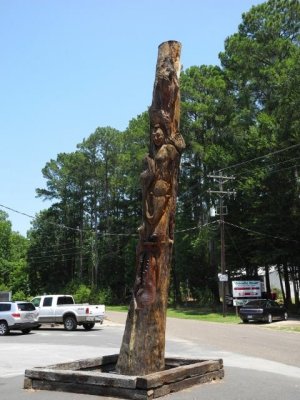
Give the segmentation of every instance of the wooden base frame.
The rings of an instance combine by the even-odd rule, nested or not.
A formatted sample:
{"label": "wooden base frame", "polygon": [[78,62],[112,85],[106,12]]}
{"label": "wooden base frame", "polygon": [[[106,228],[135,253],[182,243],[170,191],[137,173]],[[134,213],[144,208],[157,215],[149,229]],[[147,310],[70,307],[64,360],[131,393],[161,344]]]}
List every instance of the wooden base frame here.
{"label": "wooden base frame", "polygon": [[142,376],[138,376],[122,375],[115,373],[115,367],[119,354],[111,355],[94,358],[84,359],[72,362],[56,364],[45,367],[38,367],[25,370],[24,389],[45,390],[61,391],[121,398],[141,400],[149,400],[182,390],[192,386],[224,378],[223,360],[204,360],[189,358],[166,358],[165,363],[166,367],[164,371],[157,372]]}

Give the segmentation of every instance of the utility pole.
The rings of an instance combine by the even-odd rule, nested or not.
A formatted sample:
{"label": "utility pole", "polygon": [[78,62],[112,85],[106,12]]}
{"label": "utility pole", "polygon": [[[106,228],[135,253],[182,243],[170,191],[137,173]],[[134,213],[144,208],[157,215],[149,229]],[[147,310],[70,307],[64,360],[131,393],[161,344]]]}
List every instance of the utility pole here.
{"label": "utility pole", "polygon": [[226,315],[226,295],[225,284],[228,280],[228,276],[226,280],[226,273],[225,250],[225,246],[224,215],[227,215],[227,206],[224,207],[224,200],[223,200],[225,196],[230,197],[230,195],[236,195],[236,190],[231,191],[227,190],[226,192],[224,189],[224,184],[228,181],[236,178],[232,176],[224,176],[221,171],[219,175],[208,175],[208,178],[212,178],[212,179],[216,180],[219,186],[219,190],[214,191],[210,189],[208,191],[209,194],[217,194],[219,198],[219,204],[220,226],[221,256],[221,274],[219,278],[222,286],[222,293],[223,317],[227,316]]}
{"label": "utility pole", "polygon": [[83,227],[81,222],[81,225],[77,227],[77,231],[79,232],[79,260],[78,277],[81,282],[82,281],[83,271]]}

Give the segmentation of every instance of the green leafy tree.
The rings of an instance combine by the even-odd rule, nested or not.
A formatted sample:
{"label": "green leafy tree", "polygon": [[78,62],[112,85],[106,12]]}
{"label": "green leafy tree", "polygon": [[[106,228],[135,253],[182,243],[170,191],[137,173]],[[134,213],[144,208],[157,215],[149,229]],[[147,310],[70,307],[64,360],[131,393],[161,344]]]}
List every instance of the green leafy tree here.
{"label": "green leafy tree", "polygon": [[20,292],[24,295],[23,300],[29,293],[28,278],[28,274],[26,261],[26,257],[28,245],[28,240],[16,232],[12,232],[11,223],[8,219],[8,215],[4,212],[0,210],[0,286],[2,290],[8,290],[15,294],[16,292]]}
{"label": "green leafy tree", "polygon": [[202,66],[198,67],[192,67],[182,74],[181,79],[182,113],[181,130],[185,138],[187,146],[183,156],[181,171],[180,186],[181,190],[179,196],[177,220],[177,231],[183,230],[183,234],[178,233],[175,248],[176,259],[174,268],[176,272],[173,283],[177,282],[177,292],[176,297],[180,298],[178,291],[181,286],[187,286],[187,282],[194,299],[198,298],[199,288],[206,292],[207,286],[212,294],[212,301],[217,303],[219,299],[217,280],[217,265],[215,261],[215,231],[208,228],[209,216],[209,209],[212,204],[208,191],[212,183],[209,176],[216,169],[231,163],[233,159],[232,151],[233,137],[230,128],[234,107],[234,99],[230,96],[225,74],[219,67],[209,66]]}
{"label": "green leafy tree", "polygon": [[[243,15],[237,32],[226,39],[224,51],[220,54],[221,66],[194,66],[181,73],[181,93],[182,99],[181,130],[187,145],[182,161],[176,222],[176,235],[171,298],[178,302],[190,298],[207,303],[219,303],[217,275],[220,269],[218,219],[213,220],[208,216],[211,205],[218,206],[217,199],[209,195],[208,189],[213,188],[212,172],[234,175],[236,179],[230,189],[236,188],[238,195],[236,200],[225,199],[230,213],[226,216],[226,266],[231,277],[244,273],[254,277],[262,266],[268,276],[269,267],[275,265],[283,280],[285,302],[291,304],[290,281],[294,284],[296,299],[299,303],[299,240],[298,236],[300,221],[299,203],[300,186],[299,181],[300,67],[299,37],[300,3],[295,0],[270,0],[252,8]],[[136,232],[141,220],[141,190],[139,180],[144,157],[148,150],[149,119],[147,111],[130,121],[124,133],[109,127],[99,128],[79,145],[76,152],[68,154],[63,153],[47,163],[43,171],[47,189],[37,189],[38,196],[53,201],[52,206],[36,218],[30,236],[28,259],[31,287],[37,290],[55,290],[55,283],[59,280],[61,287],[72,284],[75,292],[87,294],[84,287],[91,287],[89,298],[108,298],[113,302],[125,301],[130,293],[134,275]],[[0,220],[0,233],[3,237],[0,267],[4,282],[10,281],[9,267],[11,246],[7,221]]]}
{"label": "green leafy tree", "polygon": [[[231,91],[236,100],[236,128],[237,140],[236,153],[242,155],[236,159],[240,165],[234,170],[238,179],[239,199],[236,205],[241,216],[233,212],[232,220],[254,231],[262,232],[261,237],[254,234],[234,234],[237,246],[242,252],[246,268],[263,266],[267,269],[271,265],[281,265],[285,269],[294,264],[296,260],[291,257],[295,252],[298,237],[296,231],[299,227],[299,220],[295,215],[298,205],[297,163],[295,161],[299,156],[299,128],[299,58],[299,35],[300,5],[298,1],[288,0],[270,0],[265,3],[251,8],[249,12],[244,14],[237,33],[227,39],[225,43],[225,50],[220,56],[223,68],[230,82]],[[286,289],[289,289],[289,275],[285,274]],[[243,160],[252,160],[252,164],[243,164]],[[287,292],[287,305],[292,301]],[[272,153],[271,157],[262,157],[268,153]],[[239,129],[244,118],[243,130]]]}
{"label": "green leafy tree", "polygon": [[0,210],[0,268],[1,284],[8,285],[10,280],[10,274],[11,264],[10,266],[11,250],[10,236],[11,234],[11,223],[7,219],[8,215],[4,212]]}
{"label": "green leafy tree", "polygon": [[[128,297],[132,283],[134,252],[136,231],[141,214],[140,207],[137,203],[140,197],[140,189],[135,172],[140,169],[143,149],[140,145],[145,143],[147,118],[143,115],[131,121],[127,130],[123,134],[112,128],[97,128],[95,132],[77,146],[78,150],[70,154],[59,154],[56,161],[52,160],[42,169],[46,181],[47,189],[37,189],[39,197],[56,201],[49,209],[37,218],[30,233],[31,245],[28,258],[31,268],[33,286],[42,290],[53,291],[53,286],[58,277],[61,287],[73,281],[88,284],[94,289],[115,293],[110,298],[120,299]],[[52,270],[52,278],[46,281],[46,276]],[[43,255],[40,259],[37,254]]]}

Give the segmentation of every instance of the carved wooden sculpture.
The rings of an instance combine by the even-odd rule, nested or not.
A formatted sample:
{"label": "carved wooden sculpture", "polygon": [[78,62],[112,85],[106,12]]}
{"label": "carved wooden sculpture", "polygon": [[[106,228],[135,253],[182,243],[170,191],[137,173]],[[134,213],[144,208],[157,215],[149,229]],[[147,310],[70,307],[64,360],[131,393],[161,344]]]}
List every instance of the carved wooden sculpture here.
{"label": "carved wooden sculpture", "polygon": [[181,43],[174,41],[163,42],[159,47],[152,103],[149,111],[150,121],[150,149],[149,154],[145,159],[145,169],[141,175],[141,180],[143,196],[143,223],[139,230],[139,242],[137,246],[136,265],[136,277],[133,297],[128,314],[121,349],[116,368],[119,373],[130,375],[143,375],[153,372],[163,370],[165,366],[165,336],[166,316],[172,249],[174,238],[175,213],[180,157],[185,145],[184,141],[179,132],[180,106],[179,80],[180,70],[180,59]]}

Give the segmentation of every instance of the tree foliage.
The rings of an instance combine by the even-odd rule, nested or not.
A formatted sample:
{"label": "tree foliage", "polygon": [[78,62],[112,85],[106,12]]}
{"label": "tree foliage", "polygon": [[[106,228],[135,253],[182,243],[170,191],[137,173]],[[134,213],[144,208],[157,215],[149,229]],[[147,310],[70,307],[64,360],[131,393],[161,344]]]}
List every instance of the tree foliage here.
{"label": "tree foliage", "polygon": [[29,279],[26,258],[27,251],[29,243],[27,239],[26,239],[18,233],[12,231],[10,222],[6,213],[0,210],[0,290],[10,291],[14,294],[14,298],[16,301],[18,296],[25,298],[29,293]]}
{"label": "tree foliage", "polygon": [[[300,198],[299,160],[300,156],[300,51],[299,47],[300,5],[297,0],[269,0],[252,8],[243,15],[237,32],[225,40],[224,51],[219,54],[221,66],[194,66],[181,73],[181,130],[187,145],[182,161],[177,210],[171,300],[195,299],[206,303],[219,301],[217,275],[220,269],[218,218],[212,219],[208,213],[212,205],[218,208],[218,197],[209,194],[208,189],[219,189],[211,176],[215,173],[236,177],[225,189],[236,189],[237,199],[225,199],[229,212],[226,216],[226,265],[231,278],[243,274],[254,277],[261,268],[268,274],[270,267],[275,266],[282,278],[286,304],[291,302],[289,282],[293,283],[297,302],[299,298],[300,262],[299,258]],[[39,197],[53,201],[52,205],[37,216],[30,232],[26,264],[24,260],[25,243],[13,233],[5,216],[0,215],[0,264],[2,284],[33,293],[57,291],[69,287],[81,297],[90,287],[89,296],[94,298],[99,291],[111,302],[127,301],[133,284],[137,230],[141,220],[141,190],[139,182],[143,159],[148,151],[149,120],[147,111],[130,121],[127,129],[122,133],[110,127],[98,128],[78,146],[76,152],[58,154],[57,158],[46,163],[42,172],[46,182],[46,188],[36,190]],[[27,267],[29,283],[23,277]],[[24,250],[14,251],[19,246]]]}

